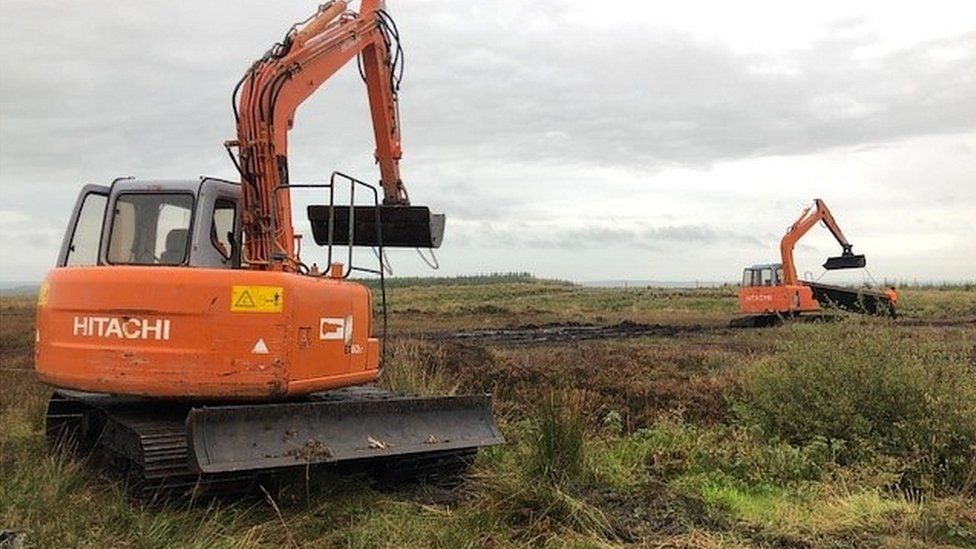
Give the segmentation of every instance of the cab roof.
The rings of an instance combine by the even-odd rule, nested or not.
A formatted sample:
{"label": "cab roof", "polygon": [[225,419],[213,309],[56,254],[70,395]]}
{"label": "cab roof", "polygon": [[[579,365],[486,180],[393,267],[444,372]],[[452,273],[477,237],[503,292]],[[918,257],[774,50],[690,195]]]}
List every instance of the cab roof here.
{"label": "cab roof", "polygon": [[113,191],[141,191],[145,192],[160,191],[181,191],[190,192],[196,194],[204,181],[211,180],[232,185],[240,186],[240,183],[212,177],[201,177],[197,179],[174,180],[166,179],[152,179],[118,178],[113,181],[111,185]]}

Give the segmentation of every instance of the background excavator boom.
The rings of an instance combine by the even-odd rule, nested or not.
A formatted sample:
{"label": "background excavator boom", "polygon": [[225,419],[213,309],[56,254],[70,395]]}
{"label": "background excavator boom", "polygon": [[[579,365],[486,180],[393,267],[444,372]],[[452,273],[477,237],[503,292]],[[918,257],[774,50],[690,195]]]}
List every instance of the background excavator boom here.
{"label": "background excavator boom", "polygon": [[799,283],[796,267],[793,254],[796,243],[814,226],[819,222],[823,222],[842,248],[842,255],[828,258],[824,265],[825,269],[863,268],[866,264],[865,255],[857,255],[852,253],[852,246],[848,241],[824,201],[817,198],[812,206],[806,208],[799,217],[791,226],[782,239],[780,245],[783,273],[783,284],[794,285]]}

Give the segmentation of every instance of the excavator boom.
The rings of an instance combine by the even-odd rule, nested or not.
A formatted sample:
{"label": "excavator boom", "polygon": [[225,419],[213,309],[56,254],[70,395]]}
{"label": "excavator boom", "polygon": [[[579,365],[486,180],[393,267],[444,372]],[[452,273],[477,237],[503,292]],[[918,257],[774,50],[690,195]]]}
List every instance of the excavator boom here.
{"label": "excavator boom", "polygon": [[[237,149],[235,162],[243,180],[244,231],[247,244],[245,259],[252,268],[291,271],[300,269],[292,217],[288,160],[288,132],[293,128],[296,109],[343,66],[358,58],[367,93],[376,146],[375,156],[380,172],[384,222],[405,227],[404,234],[418,236],[390,241],[400,246],[429,247],[440,240],[428,234],[443,228],[443,217],[432,216],[425,207],[414,207],[413,211],[426,210],[425,223],[413,223],[418,216],[405,208],[411,204],[401,178],[399,163],[402,155],[398,102],[398,90],[402,68],[402,53],[399,46],[399,31],[379,0],[363,0],[359,13],[348,11],[345,0],[335,0],[321,6],[309,20],[290,29],[283,39],[252,65],[235,88],[233,100],[238,133],[236,140],[227,142],[228,150]],[[366,234],[379,234],[370,216],[361,216],[358,223],[368,225]],[[391,245],[371,238],[356,244],[376,246]],[[349,243],[340,239],[329,244]]]}

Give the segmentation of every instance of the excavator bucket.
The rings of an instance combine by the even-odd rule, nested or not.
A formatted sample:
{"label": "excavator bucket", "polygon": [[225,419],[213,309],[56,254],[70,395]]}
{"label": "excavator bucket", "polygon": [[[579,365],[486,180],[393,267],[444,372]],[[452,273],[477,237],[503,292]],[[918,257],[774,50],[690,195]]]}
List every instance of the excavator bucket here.
{"label": "excavator bucket", "polygon": [[264,470],[310,464],[363,462],[377,458],[422,459],[426,456],[468,455],[479,447],[503,443],[503,439],[492,418],[491,397],[486,395],[433,397],[388,396],[381,398],[356,396],[355,388],[331,392],[332,398],[324,400],[273,404],[236,405],[192,408],[186,420],[191,465],[203,474]]}
{"label": "excavator bucket", "polygon": [[445,225],[445,215],[431,213],[428,207],[420,206],[344,206],[310,205],[307,210],[316,245],[342,245],[398,247],[415,248],[438,248],[442,242]]}
{"label": "excavator bucket", "polygon": [[823,269],[830,270],[847,269],[862,268],[866,266],[866,257],[862,254],[844,254],[840,256],[830,257],[829,256],[823,265]]}

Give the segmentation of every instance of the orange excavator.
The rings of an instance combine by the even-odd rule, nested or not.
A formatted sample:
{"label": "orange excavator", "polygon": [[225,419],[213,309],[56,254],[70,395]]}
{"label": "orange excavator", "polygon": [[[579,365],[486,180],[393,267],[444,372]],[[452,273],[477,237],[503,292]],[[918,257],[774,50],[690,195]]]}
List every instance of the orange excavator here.
{"label": "orange excavator", "polygon": [[856,289],[802,280],[798,277],[793,255],[795,245],[812,228],[822,221],[843,249],[841,255],[827,258],[822,267],[827,270],[862,268],[866,267],[866,257],[861,254],[853,254],[852,248],[824,201],[816,198],[814,204],[804,209],[801,215],[789,228],[780,243],[781,263],[753,265],[744,269],[742,283],[739,293],[740,312],[748,315],[732,320],[732,327],[754,327],[776,325],[785,317],[794,317],[811,313],[820,313],[826,305],[858,313],[895,316],[898,293],[892,288],[882,291],[867,289]]}
{"label": "orange excavator", "polygon": [[[490,395],[419,397],[388,392],[374,385],[384,358],[385,282],[382,261],[384,247],[436,248],[441,243],[445,217],[410,203],[399,170],[401,150],[397,102],[402,63],[399,33],[382,0],[363,0],[358,14],[335,0],[295,27],[248,69],[232,93],[238,138],[225,144],[242,180],[238,183],[207,177],[188,181],[117,179],[107,186],[85,185],[76,202],[55,267],[44,280],[38,298],[35,365],[40,379],[56,388],[48,406],[46,431],[52,440],[70,439],[124,473],[140,491],[166,489],[224,492],[248,489],[261,479],[285,469],[326,463],[376,466],[397,475],[452,473],[465,467],[479,447],[503,442],[492,417]],[[323,184],[292,183],[288,174],[287,138],[298,106],[343,66],[356,59],[367,88],[380,175],[378,187],[337,172]],[[303,262],[292,221],[291,190],[320,193],[328,202],[307,208],[315,242],[327,248],[329,260],[324,272]],[[354,246],[374,246],[381,263],[377,269],[353,265]],[[348,279],[353,273],[377,275],[380,289],[379,304],[366,286]],[[374,308],[382,311],[383,323],[373,321]]]}

